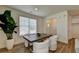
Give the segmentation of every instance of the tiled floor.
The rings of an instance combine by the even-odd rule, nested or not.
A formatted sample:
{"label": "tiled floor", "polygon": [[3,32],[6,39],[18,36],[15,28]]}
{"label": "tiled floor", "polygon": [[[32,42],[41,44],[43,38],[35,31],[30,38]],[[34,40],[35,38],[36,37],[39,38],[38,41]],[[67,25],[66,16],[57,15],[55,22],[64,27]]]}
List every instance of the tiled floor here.
{"label": "tiled floor", "polygon": [[[50,51],[50,53],[74,53],[75,52],[74,45],[75,47],[74,43],[75,45],[75,41],[76,40],[73,39],[69,40],[68,44],[66,44],[59,42],[57,44],[57,50],[53,52]],[[20,44],[16,46],[11,50],[9,51],[6,49],[0,49],[0,53],[30,53],[29,49],[24,47],[24,44]]]}

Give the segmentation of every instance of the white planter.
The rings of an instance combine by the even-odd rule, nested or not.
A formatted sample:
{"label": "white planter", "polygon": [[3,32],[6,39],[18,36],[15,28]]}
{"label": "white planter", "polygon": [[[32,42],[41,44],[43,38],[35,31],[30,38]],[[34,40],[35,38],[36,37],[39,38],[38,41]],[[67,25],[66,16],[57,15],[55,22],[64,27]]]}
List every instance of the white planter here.
{"label": "white planter", "polygon": [[11,40],[6,40],[6,47],[9,51],[10,50],[13,48],[14,43],[14,39],[9,39]]}

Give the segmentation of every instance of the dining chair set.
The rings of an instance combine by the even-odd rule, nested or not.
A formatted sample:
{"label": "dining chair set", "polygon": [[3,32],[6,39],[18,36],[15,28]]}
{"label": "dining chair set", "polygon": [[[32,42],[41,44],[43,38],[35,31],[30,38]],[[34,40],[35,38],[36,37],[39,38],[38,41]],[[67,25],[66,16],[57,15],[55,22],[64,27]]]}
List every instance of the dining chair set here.
{"label": "dining chair set", "polygon": [[[54,36],[51,36],[42,42],[34,42],[31,44],[33,47],[32,52],[35,53],[49,53],[49,51],[56,51],[57,47],[57,43],[58,37],[57,35],[52,35]],[[28,42],[27,40],[25,43],[25,47],[28,47],[28,44],[27,46]]]}

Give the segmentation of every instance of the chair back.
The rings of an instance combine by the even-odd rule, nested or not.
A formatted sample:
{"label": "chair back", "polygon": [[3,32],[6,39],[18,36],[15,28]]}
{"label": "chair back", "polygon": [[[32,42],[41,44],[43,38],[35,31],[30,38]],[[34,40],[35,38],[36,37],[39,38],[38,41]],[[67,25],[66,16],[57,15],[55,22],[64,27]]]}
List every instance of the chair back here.
{"label": "chair back", "polygon": [[33,52],[36,53],[48,53],[49,49],[49,40],[46,40],[42,42],[34,42],[33,45]]}
{"label": "chair back", "polygon": [[50,50],[55,51],[57,48],[57,42],[58,36],[56,35],[54,35],[48,38],[50,40],[49,45]]}
{"label": "chair back", "polygon": [[51,42],[57,42],[58,38],[58,36],[56,35],[54,35],[48,38],[50,41]]}

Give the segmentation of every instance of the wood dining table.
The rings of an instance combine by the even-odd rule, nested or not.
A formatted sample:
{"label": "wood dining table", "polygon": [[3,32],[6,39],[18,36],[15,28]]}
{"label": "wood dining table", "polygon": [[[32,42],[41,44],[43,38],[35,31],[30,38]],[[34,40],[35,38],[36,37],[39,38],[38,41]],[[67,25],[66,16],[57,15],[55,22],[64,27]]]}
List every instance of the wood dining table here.
{"label": "wood dining table", "polygon": [[43,42],[45,39],[50,37],[51,35],[52,37],[52,34],[48,34],[40,33],[35,33],[33,34],[27,34],[23,36],[24,39],[28,41],[28,47],[30,47],[30,43],[37,42]]}
{"label": "wood dining table", "polygon": [[40,33],[36,33],[34,34],[27,34],[23,36],[24,39],[31,43],[33,42],[37,42],[42,41],[46,38],[50,38],[49,37],[53,35],[51,34],[46,34]]}

